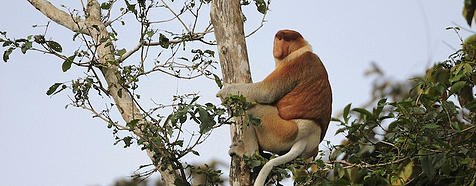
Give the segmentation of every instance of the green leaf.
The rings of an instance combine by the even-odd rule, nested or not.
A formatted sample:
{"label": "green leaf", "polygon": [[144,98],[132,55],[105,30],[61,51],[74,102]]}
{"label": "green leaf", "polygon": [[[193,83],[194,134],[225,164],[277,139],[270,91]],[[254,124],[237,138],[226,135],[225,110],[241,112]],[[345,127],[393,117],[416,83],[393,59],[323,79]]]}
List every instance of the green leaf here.
{"label": "green leaf", "polygon": [[474,15],[476,2],[473,0],[465,0],[464,2],[463,15],[469,26],[471,26]]}
{"label": "green leaf", "polygon": [[63,62],[62,67],[63,72],[65,72],[70,69],[73,61],[76,56],[74,55],[69,57]]}
{"label": "green leaf", "polygon": [[201,155],[199,153],[199,152],[191,149],[190,152],[197,156]]}
{"label": "green leaf", "polygon": [[268,8],[267,9],[267,5],[265,1],[263,0],[255,0],[255,4],[257,8],[258,12],[263,13],[261,14],[265,14]]}
{"label": "green leaf", "polygon": [[137,125],[139,121],[139,119],[135,119],[131,121],[126,124],[126,126],[132,129],[134,129]]}
{"label": "green leaf", "polygon": [[12,47],[8,49],[4,52],[3,57],[4,62],[7,62],[9,59],[10,54],[16,49]]}
{"label": "green leaf", "polygon": [[343,123],[340,119],[333,117],[332,116],[331,121]]}
{"label": "green leaf", "polygon": [[51,49],[57,52],[62,52],[62,48],[60,44],[54,41],[46,41],[47,46]]}
{"label": "green leaf", "polygon": [[212,57],[214,57],[215,52],[211,50],[205,50],[204,52],[208,54]]}
{"label": "green leaf", "polygon": [[262,165],[262,162],[259,160],[254,159],[249,161],[248,160],[247,165],[252,169],[256,167],[258,167]]}
{"label": "green leaf", "polygon": [[200,133],[203,134],[209,132],[215,124],[215,121],[211,118],[209,113],[204,109],[202,107],[198,107],[199,119],[201,121],[200,128]]}
{"label": "green leaf", "polygon": [[132,139],[134,139],[130,136],[127,136],[123,138],[124,144],[125,142],[124,148],[125,148],[129,147],[132,143]]}
{"label": "green leaf", "polygon": [[169,46],[170,45],[169,40],[165,35],[161,34],[160,33],[159,40],[159,44],[162,48],[166,48],[166,50]]}
{"label": "green leaf", "polygon": [[33,37],[35,42],[40,44],[44,44],[46,42],[44,36],[42,35],[36,35]]}
{"label": "green leaf", "polygon": [[109,2],[103,2],[101,5],[101,9],[105,10],[109,10],[110,9],[112,4]]}
{"label": "green leaf", "polygon": [[377,104],[377,109],[375,111],[375,115],[378,116],[379,116],[385,106],[387,102],[387,98],[383,98],[379,100]]}
{"label": "green leaf", "polygon": [[193,98],[190,102],[190,104],[194,103],[196,101],[201,97],[199,96],[197,96]]}
{"label": "green leaf", "polygon": [[465,104],[464,107],[471,111],[472,112],[476,112],[476,99],[473,100]]}
{"label": "green leaf", "polygon": [[3,47],[5,47],[13,43],[12,41],[4,40],[6,41],[2,41],[4,42],[2,46]]}
{"label": "green leaf", "polygon": [[427,123],[429,124],[425,124],[424,123],[423,128],[432,129],[440,127],[434,123]]}
{"label": "green leaf", "polygon": [[347,123],[350,117],[348,117],[349,112],[351,107],[351,104],[348,104],[344,109],[343,113],[343,117],[346,124]]}
{"label": "green leaf", "polygon": [[62,83],[56,83],[52,85],[48,90],[46,94],[48,95],[52,95],[61,84],[62,86]]}
{"label": "green leaf", "polygon": [[355,108],[351,110],[359,113],[363,116],[365,115],[366,116],[371,117],[373,114],[365,109],[361,108]]}
{"label": "green leaf", "polygon": [[149,37],[147,38],[152,38],[153,36],[153,34],[154,36],[156,32],[152,30],[150,30],[146,32],[147,36]]}
{"label": "green leaf", "polygon": [[21,46],[21,50],[23,54],[25,54],[27,50],[31,49],[32,47],[32,42],[28,41],[26,42]]}
{"label": "green leaf", "polygon": [[137,15],[137,11],[135,7],[136,4],[130,4],[128,0],[125,0],[126,6],[127,6],[127,10],[132,12],[136,15]]}
{"label": "green leaf", "polygon": [[28,40],[21,38],[23,39],[17,39],[16,38],[15,43],[22,42],[27,42]]}
{"label": "green leaf", "polygon": [[121,56],[125,54],[126,53],[126,49],[124,47],[123,49],[117,50],[116,53],[117,56]]}
{"label": "green leaf", "polygon": [[423,171],[427,177],[431,179],[435,174],[436,173],[434,168],[430,157],[428,156],[424,156],[426,157],[421,158],[421,164]]}
{"label": "green leaf", "polygon": [[450,91],[451,94],[459,92],[466,84],[466,82],[464,81],[459,81],[455,83],[451,86]]}
{"label": "green leaf", "polygon": [[181,179],[181,177],[176,177],[175,181],[174,179],[174,184],[177,186],[189,186],[192,185],[185,180]]}
{"label": "green leaf", "polygon": [[215,74],[213,74],[215,82],[220,89],[224,86],[223,85],[221,79]]}

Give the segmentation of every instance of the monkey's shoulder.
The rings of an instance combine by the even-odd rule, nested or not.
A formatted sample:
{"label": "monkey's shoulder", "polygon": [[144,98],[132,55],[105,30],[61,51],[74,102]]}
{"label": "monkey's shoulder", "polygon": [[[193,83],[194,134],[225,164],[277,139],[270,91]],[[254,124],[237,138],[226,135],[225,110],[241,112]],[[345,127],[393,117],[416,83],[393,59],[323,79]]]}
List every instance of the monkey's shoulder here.
{"label": "monkey's shoulder", "polygon": [[314,53],[310,51],[304,53],[300,56],[296,58],[292,61],[290,61],[288,69],[289,68],[298,69],[303,73],[304,73],[308,72],[312,74],[316,74],[316,73],[320,74],[324,73],[327,74],[327,72],[324,66],[324,65],[318,56]]}
{"label": "monkey's shoulder", "polygon": [[320,59],[316,54],[311,51],[308,51],[299,56],[300,57],[295,58],[294,63],[310,63],[307,65],[312,65],[312,64],[317,62],[318,64],[322,64],[321,60]]}

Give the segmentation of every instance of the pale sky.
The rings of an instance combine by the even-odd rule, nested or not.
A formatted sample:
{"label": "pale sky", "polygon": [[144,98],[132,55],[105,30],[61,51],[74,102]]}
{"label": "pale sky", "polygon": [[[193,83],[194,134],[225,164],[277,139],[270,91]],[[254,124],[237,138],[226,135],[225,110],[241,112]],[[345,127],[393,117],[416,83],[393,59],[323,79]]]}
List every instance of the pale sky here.
{"label": "pale sky", "polygon": [[[364,71],[369,68],[372,61],[377,62],[386,74],[397,80],[408,80],[414,75],[423,73],[426,68],[434,62],[443,60],[459,46],[459,39],[455,33],[444,29],[455,24],[468,28],[461,14],[463,5],[463,0],[409,0],[327,1],[319,0],[291,1],[272,1],[265,26],[255,34],[247,39],[248,51],[252,76],[254,81],[260,81],[273,70],[272,45],[274,33],[281,29],[293,29],[299,31],[312,46],[315,53],[319,55],[327,69],[333,90],[333,115],[348,104],[359,105],[368,99],[372,78],[363,77]],[[114,140],[112,133],[101,120],[92,118],[92,114],[87,111],[71,107],[67,109],[63,107],[69,103],[68,94],[61,94],[51,97],[44,94],[53,83],[68,81],[81,75],[81,71],[73,68],[64,74],[61,70],[61,60],[30,51],[26,56],[15,50],[9,62],[0,64],[0,176],[2,185],[79,185],[111,185],[115,179],[128,177],[141,165],[151,163],[145,153],[135,146],[125,149],[120,145],[113,146]],[[220,102],[214,97],[218,89],[211,80],[201,79],[191,81],[171,79],[158,74],[143,79],[140,91],[145,97],[158,100],[162,103],[168,103],[173,93],[200,92],[202,102]],[[47,18],[30,5],[27,1],[5,1],[0,8],[0,31],[7,31],[10,37],[22,37],[41,32],[31,27],[35,24],[46,24]],[[207,162],[214,158],[229,164],[228,148],[230,144],[229,130],[226,126],[212,132],[206,143],[198,147],[201,157],[188,156],[185,162]],[[48,36],[63,43],[65,49],[75,48],[68,45],[72,37],[72,32],[52,22]],[[249,20],[244,24],[246,34],[254,29],[261,18],[251,5],[244,10]],[[337,128],[335,123],[331,123],[325,139],[338,144],[342,138],[334,135]],[[136,45],[136,37],[128,38],[121,38],[126,49]],[[70,7],[80,9],[78,1],[73,4],[64,4]],[[470,33],[461,30],[461,35],[466,38]],[[52,1],[57,6],[68,1]],[[178,26],[177,21],[168,26]],[[139,29],[131,25],[128,29]],[[229,170],[224,170],[226,176]],[[443,43],[448,43],[452,48]]]}

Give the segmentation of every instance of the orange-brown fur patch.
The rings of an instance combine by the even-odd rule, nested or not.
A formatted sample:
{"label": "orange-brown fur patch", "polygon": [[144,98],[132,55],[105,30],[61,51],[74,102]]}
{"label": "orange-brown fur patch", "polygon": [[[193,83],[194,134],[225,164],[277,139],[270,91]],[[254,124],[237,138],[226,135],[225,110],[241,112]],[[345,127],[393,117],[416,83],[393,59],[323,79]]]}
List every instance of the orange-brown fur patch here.
{"label": "orange-brown fur patch", "polygon": [[276,33],[275,38],[282,39],[287,40],[285,41],[296,40],[298,38],[302,38],[301,34],[298,32],[291,30],[281,30]]}
{"label": "orange-brown fur patch", "polygon": [[297,119],[308,119],[313,120],[321,126],[322,131],[321,140],[324,136],[330,121],[332,107],[331,109],[332,95],[331,88],[328,80],[327,73],[320,59],[315,54],[308,52],[282,65],[279,69],[280,74],[292,73],[298,78],[296,86],[279,100],[276,105],[278,109],[280,117],[286,120]]}
{"label": "orange-brown fur patch", "polygon": [[248,112],[261,119],[261,125],[255,128],[257,132],[257,137],[261,148],[267,150],[267,151],[278,152],[287,150],[292,144],[297,135],[298,131],[297,125],[294,121],[290,120],[285,120],[279,117],[276,107],[268,105],[257,105]]}

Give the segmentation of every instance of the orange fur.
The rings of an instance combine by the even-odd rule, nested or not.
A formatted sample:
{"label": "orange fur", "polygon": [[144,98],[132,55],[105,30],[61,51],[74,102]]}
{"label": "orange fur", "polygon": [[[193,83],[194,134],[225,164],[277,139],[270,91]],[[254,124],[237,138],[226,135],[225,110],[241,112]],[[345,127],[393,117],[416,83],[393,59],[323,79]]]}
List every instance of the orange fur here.
{"label": "orange fur", "polygon": [[285,120],[279,117],[277,108],[273,106],[267,105],[257,105],[248,111],[248,113],[260,118],[261,120],[261,125],[255,128],[257,136],[258,142],[260,145],[261,149],[268,151],[279,153],[287,151],[291,147],[294,140],[298,132],[298,128],[295,121],[289,120]]}
{"label": "orange fur", "polygon": [[299,74],[298,78],[298,82],[293,90],[289,92],[278,101],[276,105],[278,109],[280,117],[286,120],[297,119],[308,119],[313,120],[321,126],[322,131],[321,140],[322,140],[329,124],[331,115],[332,107],[331,109],[332,95],[331,88],[328,80],[327,73],[320,59],[314,54],[310,52],[307,52],[302,55],[282,65],[280,71],[290,73]]}

